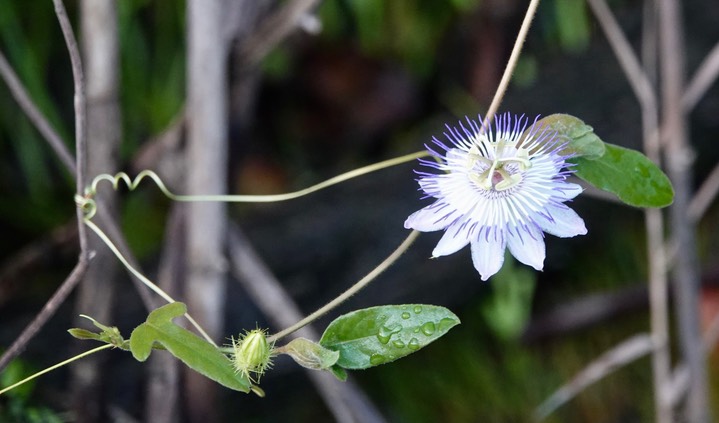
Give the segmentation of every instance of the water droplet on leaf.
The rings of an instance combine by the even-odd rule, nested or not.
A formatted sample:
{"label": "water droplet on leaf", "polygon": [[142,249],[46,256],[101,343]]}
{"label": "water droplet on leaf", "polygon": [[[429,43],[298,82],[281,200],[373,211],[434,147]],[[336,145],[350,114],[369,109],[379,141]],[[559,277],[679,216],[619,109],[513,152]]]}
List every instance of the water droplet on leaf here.
{"label": "water droplet on leaf", "polygon": [[409,343],[408,346],[409,349],[413,350],[417,350],[420,348],[420,344],[417,338],[412,338]]}
{"label": "water droplet on leaf", "polygon": [[386,360],[384,356],[380,354],[372,354],[370,358],[370,364],[373,365],[377,365],[382,364],[386,362]]}
{"label": "water droplet on leaf", "polygon": [[418,314],[422,312],[422,307],[420,306],[415,306],[414,309],[413,309],[416,314]]}
{"label": "water droplet on leaf", "polygon": [[442,331],[447,331],[457,323],[455,320],[448,318],[443,318],[439,323],[439,330]]}
{"label": "water droplet on leaf", "polygon": [[401,329],[401,325],[394,325],[392,326],[382,326],[378,332],[377,337],[380,343],[384,344],[388,343],[393,334],[398,333]]}
{"label": "water droplet on leaf", "polygon": [[399,340],[395,340],[394,342],[393,340],[393,345],[397,348],[403,348],[405,347],[405,343],[403,341]]}
{"label": "water droplet on leaf", "polygon": [[410,318],[411,316],[412,315],[408,312],[403,312],[401,315],[402,318],[405,319],[405,320]]}
{"label": "water droplet on leaf", "polygon": [[435,333],[435,324],[432,322],[428,322],[424,324],[423,324],[421,328],[422,331],[425,335],[430,336]]}

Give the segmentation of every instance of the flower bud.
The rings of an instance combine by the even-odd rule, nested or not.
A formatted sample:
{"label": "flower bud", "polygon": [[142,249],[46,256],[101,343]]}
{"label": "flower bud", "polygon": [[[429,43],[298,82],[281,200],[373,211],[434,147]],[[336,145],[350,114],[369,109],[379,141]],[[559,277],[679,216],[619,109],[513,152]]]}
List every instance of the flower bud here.
{"label": "flower bud", "polygon": [[257,382],[267,369],[271,368],[273,355],[272,346],[267,340],[266,335],[266,331],[262,329],[256,329],[245,333],[242,338],[236,341],[233,338],[233,350],[232,359],[235,370],[253,382]]}

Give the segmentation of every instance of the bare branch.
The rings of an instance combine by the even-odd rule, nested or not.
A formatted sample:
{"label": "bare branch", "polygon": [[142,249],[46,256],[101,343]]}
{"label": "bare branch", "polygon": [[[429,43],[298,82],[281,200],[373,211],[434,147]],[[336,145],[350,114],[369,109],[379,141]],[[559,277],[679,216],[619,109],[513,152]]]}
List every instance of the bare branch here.
{"label": "bare branch", "polygon": [[682,99],[682,105],[686,114],[691,111],[714,82],[719,76],[719,43],[717,43],[703,61],[687,86]]}
{"label": "bare branch", "polygon": [[13,97],[26,115],[32,123],[49,144],[67,170],[74,174],[76,170],[74,157],[67,147],[62,139],[42,113],[30,97],[24,86],[8,62],[5,56],[0,51],[0,75],[6,83]]}
{"label": "bare branch", "polygon": [[661,128],[668,173],[675,190],[674,202],[670,209],[672,234],[676,244],[676,258],[673,264],[673,279],[680,344],[683,357],[689,369],[690,380],[686,406],[686,421],[693,423],[707,423],[711,420],[710,416],[708,386],[706,366],[706,355],[701,345],[701,332],[698,314],[700,281],[696,237],[696,226],[689,216],[689,206],[692,190],[692,149],[689,141],[687,117],[681,103],[684,84],[685,47],[683,43],[683,22],[681,16],[681,2],[674,0],[657,0],[659,23],[659,31],[662,117]]}
{"label": "bare branch", "polygon": [[70,293],[86,273],[90,259],[84,259],[82,255],[73,270],[52,296],[33,320],[23,331],[10,347],[0,358],[0,372],[7,366],[9,362],[20,354],[28,343],[54,314]]}
{"label": "bare branch", "polygon": [[569,382],[556,391],[535,410],[536,420],[543,420],[558,408],[570,400],[587,387],[600,380],[617,369],[638,359],[651,352],[654,347],[651,334],[638,334],[624,341],[603,354],[583,369]]}
{"label": "bare branch", "polygon": [[716,197],[719,192],[719,164],[717,164],[706,179],[702,183],[700,187],[694,195],[689,203],[688,212],[689,215],[694,222],[698,222],[702,218],[709,207]]}
{"label": "bare branch", "polygon": [[[79,49],[74,33],[62,0],[53,0],[56,15],[62,31],[69,53],[72,69],[74,89],[75,127],[76,159],[76,185],[77,195],[83,196],[86,182],[87,174],[86,152],[87,148],[86,129],[86,106],[85,81]],[[87,232],[83,222],[84,218],[83,211],[77,208],[78,232],[80,244],[80,256],[89,254],[87,246]]]}
{"label": "bare branch", "polygon": [[243,62],[246,66],[252,66],[258,63],[278,44],[284,39],[300,24],[302,17],[309,13],[321,0],[292,0],[286,2],[278,11],[268,17],[257,30],[253,32],[240,48]]}

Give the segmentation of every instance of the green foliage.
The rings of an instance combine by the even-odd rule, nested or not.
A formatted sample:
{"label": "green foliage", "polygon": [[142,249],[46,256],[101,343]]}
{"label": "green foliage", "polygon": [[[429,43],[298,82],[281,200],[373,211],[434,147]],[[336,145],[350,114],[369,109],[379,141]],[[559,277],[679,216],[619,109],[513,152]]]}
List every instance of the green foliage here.
{"label": "green foliage", "polygon": [[574,116],[563,114],[555,114],[539,119],[535,125],[540,128],[546,126],[557,133],[555,137],[568,144],[562,152],[563,155],[572,155],[576,157],[584,157],[591,160],[601,157],[605,152],[605,146],[602,140],[593,132],[593,128]]}
{"label": "green foliage", "polygon": [[363,369],[394,361],[410,354],[429,344],[443,335],[460,322],[456,315],[445,308],[439,306],[415,304],[411,305],[394,305],[371,307],[346,314],[334,320],[326,329],[320,340],[320,346],[341,352],[336,365],[346,369]]}
{"label": "green foliage", "polygon": [[592,127],[585,124],[579,119],[570,115],[556,114],[544,118],[536,123],[541,126],[547,125],[556,132],[559,138],[568,142],[563,154],[572,156],[568,161],[575,164],[575,175],[595,187],[614,194],[626,204],[637,207],[666,207],[672,203],[674,192],[670,181],[660,168],[640,152],[603,142],[593,131]]}
{"label": "green foliage", "polygon": [[249,380],[236,373],[230,360],[213,345],[190,332],[174,324],[171,319],[184,315],[187,307],[182,303],[176,302],[165,305],[151,312],[145,322],[133,330],[130,339],[130,349],[135,359],[144,362],[149,356],[156,343],[160,344],[189,367],[201,374],[228,388],[243,392],[249,392],[252,386]]}
{"label": "green foliage", "polygon": [[383,57],[391,56],[398,57],[409,70],[420,76],[426,76],[436,69],[436,53],[442,38],[456,13],[470,13],[478,4],[479,0],[454,0],[450,2],[440,2],[429,0],[384,1],[380,0],[327,0],[319,7],[319,14],[323,24],[323,37],[336,39],[348,32],[354,32],[363,53]]}
{"label": "green foliage", "polygon": [[490,298],[482,304],[481,311],[486,320],[487,325],[492,329],[497,336],[505,340],[516,339],[522,332],[530,316],[531,308],[536,280],[536,273],[525,266],[518,266],[515,260],[507,253],[502,268],[493,278],[491,286],[493,292]]}
{"label": "green foliage", "polygon": [[101,329],[101,333],[96,333],[80,328],[72,328],[67,331],[74,337],[81,340],[94,340],[114,345],[116,347],[127,351],[129,348],[128,341],[125,341],[117,327],[109,327],[102,324],[90,317],[85,315],[80,316],[90,320],[97,328]]}
{"label": "green foliage", "polygon": [[[8,400],[0,402],[0,422],[29,423],[61,423],[63,420],[53,411],[45,407],[32,405],[30,399],[35,385],[34,381],[30,381],[7,392],[3,395]],[[29,374],[34,373],[29,365],[24,361],[20,360],[13,360],[8,365],[0,374],[0,389],[10,386],[23,379]]]}
{"label": "green foliage", "polygon": [[588,46],[590,38],[590,30],[589,17],[586,5],[586,2],[573,0],[554,0],[554,9],[557,33],[561,47],[565,50],[571,52],[578,52],[584,50]]}
{"label": "green foliage", "polygon": [[626,204],[637,207],[650,207],[659,208],[668,206],[672,203],[674,194],[673,188],[667,176],[650,160],[639,152],[610,144],[606,144],[606,152],[601,158],[594,160],[579,157],[571,160],[577,164],[575,175],[598,188],[613,193]]}

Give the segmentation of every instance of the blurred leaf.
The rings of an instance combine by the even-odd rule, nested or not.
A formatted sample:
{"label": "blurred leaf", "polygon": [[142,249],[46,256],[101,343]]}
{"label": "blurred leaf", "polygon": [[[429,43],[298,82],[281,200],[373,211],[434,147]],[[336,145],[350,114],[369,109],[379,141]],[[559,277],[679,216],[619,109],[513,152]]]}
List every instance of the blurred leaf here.
{"label": "blurred leaf", "polygon": [[527,88],[533,85],[537,78],[539,66],[537,59],[532,55],[524,52],[519,59],[512,80],[512,84],[522,88]]}
{"label": "blurred leaf", "polygon": [[155,343],[158,342],[190,368],[228,388],[243,392],[250,392],[251,384],[249,380],[236,373],[228,357],[223,354],[213,345],[173,323],[172,319],[183,315],[187,311],[184,303],[175,302],[166,305],[151,312],[144,323],[135,328],[130,337],[130,348],[134,358],[142,362],[148,358]]}
{"label": "blurred leaf", "polygon": [[488,325],[496,335],[505,340],[514,339],[519,336],[529,319],[536,280],[536,273],[531,271],[526,266],[518,266],[508,253],[503,266],[493,278],[492,288],[493,292],[488,301],[482,304],[481,311]]}
{"label": "blurred leaf", "polygon": [[547,126],[552,130],[556,132],[556,137],[563,141],[568,143],[564,150],[562,151],[562,155],[572,155],[575,157],[584,157],[589,160],[593,160],[602,156],[605,152],[605,144],[593,131],[592,127],[586,124],[581,120],[573,116],[565,114],[554,114],[543,118],[536,122],[535,126],[540,127]]}
{"label": "blurred leaf", "polygon": [[[14,359],[7,366],[0,374],[0,388],[4,388],[14,384],[34,373],[24,361],[19,359]],[[7,396],[24,400],[28,398],[32,392],[34,388],[36,380],[31,380],[9,391],[5,395]]]}
{"label": "blurred leaf", "polygon": [[574,0],[554,0],[554,6],[555,16],[560,44],[564,50],[572,52],[578,52],[584,50],[589,45],[590,34],[589,19],[586,7],[586,2]]}
{"label": "blurred leaf", "polygon": [[575,175],[596,187],[614,194],[626,204],[637,207],[646,207],[659,208],[669,206],[673,201],[674,192],[670,181],[660,168],[645,156],[637,151],[606,143],[606,153],[600,158],[595,160],[579,157],[569,160],[577,165],[574,169]]}
{"label": "blurred leaf", "polygon": [[412,304],[414,305],[393,305],[373,307],[352,312],[339,317],[328,326],[320,340],[322,346],[340,352],[340,357],[336,364],[346,369],[363,369],[390,362],[415,352],[443,335],[460,322],[452,312],[441,306]]}

